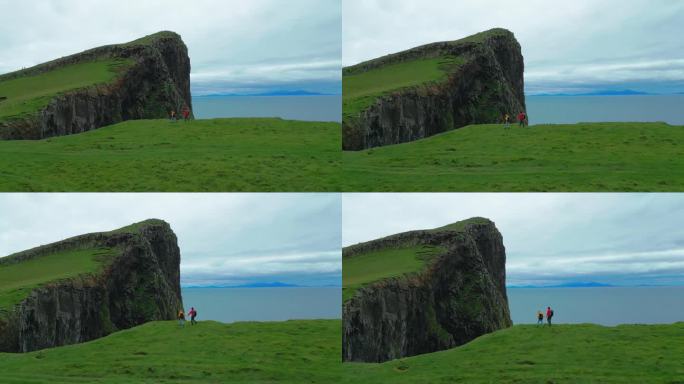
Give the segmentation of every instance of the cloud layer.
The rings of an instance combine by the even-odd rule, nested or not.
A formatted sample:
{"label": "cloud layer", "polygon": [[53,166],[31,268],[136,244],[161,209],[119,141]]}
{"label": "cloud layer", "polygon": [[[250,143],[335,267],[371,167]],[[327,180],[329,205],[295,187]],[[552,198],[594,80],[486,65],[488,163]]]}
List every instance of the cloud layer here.
{"label": "cloud layer", "polygon": [[177,235],[181,252],[181,278],[184,285],[235,285],[251,283],[280,281],[299,285],[341,285],[341,255],[340,246],[341,198],[336,194],[99,194],[0,194],[0,256],[85,233],[111,230],[150,218],[159,218],[169,222]]}
{"label": "cloud layer", "polygon": [[38,2],[30,2],[15,0],[0,0],[0,8],[8,11],[0,25],[0,73],[8,72],[101,45],[125,42],[162,30],[172,30],[180,34],[188,46],[192,64],[192,88],[195,95],[210,93],[246,93],[285,89],[303,89],[313,92],[340,93],[341,19],[341,8],[339,0],[292,0],[285,5],[278,0],[199,0],[193,1],[171,0],[150,0],[124,3],[113,0],[87,1],[79,0],[49,0]]}
{"label": "cloud layer", "polygon": [[581,281],[594,281],[622,285],[651,284],[684,284],[684,228],[680,224],[684,211],[684,196],[677,194],[356,194],[345,194],[343,198],[343,244],[348,245],[408,230],[433,228],[474,216],[488,217],[494,221],[503,235],[507,253],[507,284],[516,285],[536,284],[547,285]]}
{"label": "cloud layer", "polygon": [[684,17],[684,3],[666,0],[634,0],[627,2],[616,0],[580,0],[569,2],[551,2],[544,0],[530,0],[523,2],[513,2],[505,0],[468,0],[464,1],[432,0],[428,2],[375,0],[343,0],[343,64],[348,65],[430,42],[452,40],[495,27],[507,28],[515,33],[522,46],[526,64],[526,83],[529,93],[588,91],[592,89],[613,89],[628,85],[643,91],[656,92],[684,91],[684,56],[680,37],[684,31],[681,21]]}

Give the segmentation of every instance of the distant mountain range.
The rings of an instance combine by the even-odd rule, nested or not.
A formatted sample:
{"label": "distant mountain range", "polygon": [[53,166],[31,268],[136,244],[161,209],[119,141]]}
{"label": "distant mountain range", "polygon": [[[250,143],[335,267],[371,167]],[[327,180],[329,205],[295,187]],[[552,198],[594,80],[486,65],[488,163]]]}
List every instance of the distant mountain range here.
{"label": "distant mountain range", "polygon": [[536,94],[531,96],[621,96],[644,95],[656,95],[653,93],[644,92],[640,91],[628,90],[601,90],[585,93],[552,93]]}
{"label": "distant mountain range", "polygon": [[331,94],[322,93],[305,91],[306,90],[285,90],[281,91],[276,91],[257,93],[252,94],[240,93],[219,93],[207,95],[197,96],[200,97],[234,97],[257,96],[326,96]]}
{"label": "distant mountain range", "polygon": [[334,285],[312,286],[293,284],[286,283],[280,282],[256,282],[254,283],[243,284],[237,285],[221,284],[203,285],[194,284],[190,285],[182,285],[182,288],[272,288],[295,287],[336,287],[341,287],[338,285]]}
{"label": "distant mountain range", "polygon": [[570,282],[561,284],[553,285],[529,285],[511,286],[506,287],[508,288],[576,288],[581,287],[579,288],[596,287],[614,287],[613,285],[595,282]]}

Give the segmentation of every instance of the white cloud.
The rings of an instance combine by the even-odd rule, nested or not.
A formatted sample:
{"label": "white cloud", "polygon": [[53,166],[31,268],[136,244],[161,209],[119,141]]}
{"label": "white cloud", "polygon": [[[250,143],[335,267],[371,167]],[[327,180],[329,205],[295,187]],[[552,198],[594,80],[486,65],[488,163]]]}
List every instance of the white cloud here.
{"label": "white cloud", "polygon": [[514,32],[522,46],[526,64],[526,81],[531,88],[540,89],[549,80],[569,82],[600,83],[646,80],[657,82],[669,80],[684,81],[683,60],[680,37],[684,31],[681,21],[684,17],[684,2],[664,0],[632,0],[628,2],[617,0],[580,0],[569,2],[552,2],[544,0],[511,1],[505,0],[468,0],[455,2],[448,0],[415,1],[403,0],[388,2],[380,0],[343,0],[343,65],[349,65],[430,42],[453,40],[496,27],[506,28]]}
{"label": "white cloud", "polygon": [[183,281],[201,282],[206,275],[212,281],[224,279],[246,279],[257,276],[268,279],[269,275],[296,275],[296,283],[305,284],[312,279],[319,281],[321,273],[331,283],[337,283],[341,274],[340,237],[341,203],[339,194],[245,194],[237,193],[215,194],[52,194],[0,194],[0,252],[2,256],[84,233],[107,231],[150,218],[158,218],[169,222],[178,238],[181,254],[181,273]]}
{"label": "white cloud", "polygon": [[[339,83],[341,47],[341,7],[338,0],[292,0],[285,5],[278,0],[192,0],[148,0],[124,3],[113,0],[88,1],[84,0],[51,0],[39,1],[0,0],[0,8],[6,10],[0,28],[0,73],[11,71],[102,45],[126,42],[162,30],[172,30],[181,34],[190,52],[193,75],[193,87],[206,87],[208,83],[218,78],[207,75],[213,73],[222,74],[217,80],[232,83],[265,83],[278,79],[286,79],[295,86],[299,82],[314,78],[327,83]],[[335,73],[311,68],[311,62],[337,66]],[[289,66],[278,66],[284,62]]]}
{"label": "white cloud", "polygon": [[409,230],[433,228],[475,216],[487,217],[494,221],[503,236],[507,252],[507,270],[509,283],[575,279],[610,279],[614,276],[631,275],[633,281],[648,274],[665,275],[679,274],[684,268],[684,228],[679,224],[684,214],[684,197],[679,194],[533,194],[492,194],[344,194],[343,199],[343,214],[342,241],[345,246]]}

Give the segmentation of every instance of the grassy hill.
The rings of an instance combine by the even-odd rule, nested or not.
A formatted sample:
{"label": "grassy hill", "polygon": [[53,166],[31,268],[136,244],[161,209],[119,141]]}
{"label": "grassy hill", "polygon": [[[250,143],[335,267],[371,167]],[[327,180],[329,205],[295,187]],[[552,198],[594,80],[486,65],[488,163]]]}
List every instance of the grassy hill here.
{"label": "grassy hill", "polygon": [[58,137],[36,141],[0,141],[0,191],[268,191],[335,191],[340,189],[341,131],[338,123],[289,121],[276,119],[248,119],[219,119],[171,122],[167,120],[138,120],[125,122],[76,135]]}
{"label": "grassy hill", "polygon": [[436,383],[592,383],[684,383],[684,362],[680,359],[684,351],[684,322],[671,325],[625,325],[614,327],[605,327],[587,324],[577,325],[560,325],[549,328],[530,325],[517,326],[480,337],[466,345],[449,350],[400,359],[380,364],[344,363],[344,382],[393,383],[429,384]]}
{"label": "grassy hill", "polygon": [[5,79],[0,76],[0,120],[16,118],[26,114],[34,113],[47,106],[51,99],[58,94],[98,84],[108,83],[115,79],[119,73],[132,63],[127,59],[96,59],[91,61],[68,65],[48,72]]}
{"label": "grassy hill", "polygon": [[506,130],[500,125],[478,125],[466,127],[413,142],[354,152],[343,152],[343,191],[619,191],[684,191],[684,127],[657,123],[583,123],[571,125],[538,125],[522,129],[516,127]]}
{"label": "grassy hill", "polygon": [[23,354],[0,354],[1,382],[6,383],[53,383],[228,383],[330,383],[339,381],[341,374],[341,333],[339,320],[302,320],[298,321],[224,324],[210,321],[201,322],[197,325],[179,328],[175,321],[153,322],[86,343]]}

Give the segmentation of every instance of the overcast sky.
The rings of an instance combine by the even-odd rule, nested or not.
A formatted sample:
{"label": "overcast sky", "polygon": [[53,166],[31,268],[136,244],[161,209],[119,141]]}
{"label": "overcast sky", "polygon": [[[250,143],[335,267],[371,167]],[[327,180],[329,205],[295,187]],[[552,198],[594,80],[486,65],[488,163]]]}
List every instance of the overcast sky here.
{"label": "overcast sky", "polygon": [[340,94],[341,90],[341,7],[339,0],[292,0],[285,2],[278,0],[147,0],[133,1],[107,0],[90,1],[82,0],[46,0],[40,1],[0,0],[0,7],[3,11],[0,33],[0,73],[12,71],[102,45],[125,42],[163,30],[171,30],[180,34],[188,47],[192,66],[192,90],[194,95],[213,93],[255,93],[279,90],[306,90],[312,92]]}
{"label": "overcast sky", "polygon": [[345,66],[431,42],[453,40],[496,27],[506,28],[514,32],[522,46],[526,67],[525,77],[527,93],[566,92],[582,92],[607,89],[632,89],[650,92],[684,92],[684,22],[684,1],[660,0],[586,0],[564,1],[532,0],[519,1],[501,0],[343,0],[343,62]]}
{"label": "overcast sky", "polygon": [[162,219],[168,222],[177,236],[181,253],[181,281],[183,285],[206,285],[221,284],[236,285],[254,282],[281,282],[303,285],[341,285],[341,199],[339,194],[281,194],[269,193],[241,194],[237,193],[223,194],[38,194],[5,194],[0,194],[0,257],[6,255],[80,234],[111,230],[150,218]]}
{"label": "overcast sky", "polygon": [[345,246],[409,230],[434,228],[475,216],[490,218],[502,233],[507,255],[507,285],[549,285],[567,282],[597,282],[622,285],[657,284],[684,284],[684,194],[531,194],[412,194],[343,194],[343,214],[342,241]]}

